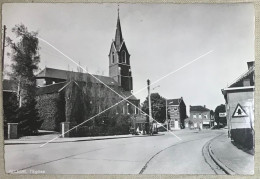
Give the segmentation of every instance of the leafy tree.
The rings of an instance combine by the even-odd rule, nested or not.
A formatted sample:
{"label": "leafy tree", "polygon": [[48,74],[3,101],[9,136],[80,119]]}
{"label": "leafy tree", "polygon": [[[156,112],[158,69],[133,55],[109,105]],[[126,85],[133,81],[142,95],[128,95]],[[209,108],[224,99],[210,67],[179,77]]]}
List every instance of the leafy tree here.
{"label": "leafy tree", "polygon": [[[157,93],[152,93],[151,96],[152,115],[152,116],[157,122],[163,123],[165,122],[166,114],[166,102],[165,98],[164,98]],[[145,113],[149,114],[148,98],[148,96],[142,105],[142,109]]]}
{"label": "leafy tree", "polygon": [[4,121],[4,136],[7,137],[7,123],[17,123],[17,119],[18,103],[16,95],[13,93],[3,94],[3,101]]}
{"label": "leafy tree", "polygon": [[214,118],[214,114],[215,115],[213,110],[210,110],[210,126],[214,126],[214,120],[211,119]]}
{"label": "leafy tree", "polygon": [[222,105],[217,106],[215,110],[215,111],[214,115],[215,119],[216,124],[217,122],[218,128],[220,123],[224,125],[224,127],[227,123],[227,121],[226,117],[219,117],[219,113],[225,113],[226,111],[225,105],[224,104],[220,104]]}
{"label": "leafy tree", "polygon": [[39,48],[38,47],[38,40],[36,32],[29,32],[26,27],[22,24],[15,26],[12,30],[15,34],[19,42],[11,43],[12,53],[11,57],[13,62],[12,66],[12,71],[11,78],[17,82],[18,86],[18,98],[19,102],[18,119],[19,125],[18,123],[18,128],[22,135],[26,135],[36,133],[40,126],[41,122],[38,116],[38,112],[36,108],[36,82],[35,73],[38,69],[38,64],[40,61],[40,57],[38,53]]}

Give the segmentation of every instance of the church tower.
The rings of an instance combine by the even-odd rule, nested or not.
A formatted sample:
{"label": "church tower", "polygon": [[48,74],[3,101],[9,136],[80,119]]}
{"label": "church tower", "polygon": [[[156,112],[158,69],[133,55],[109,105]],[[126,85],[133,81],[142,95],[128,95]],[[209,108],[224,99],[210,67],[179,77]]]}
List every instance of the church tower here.
{"label": "church tower", "polygon": [[133,89],[132,80],[132,76],[130,62],[130,55],[128,51],[122,35],[122,33],[119,15],[119,8],[118,10],[118,14],[115,38],[112,42],[109,54],[109,76],[119,83],[120,86],[126,91],[130,91]]}

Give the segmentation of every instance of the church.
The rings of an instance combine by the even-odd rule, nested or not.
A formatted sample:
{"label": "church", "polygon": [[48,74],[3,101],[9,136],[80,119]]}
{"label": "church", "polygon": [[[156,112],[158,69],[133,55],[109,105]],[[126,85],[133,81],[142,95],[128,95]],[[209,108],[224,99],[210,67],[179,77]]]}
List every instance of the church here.
{"label": "church", "polygon": [[[135,97],[132,93],[133,87],[133,81],[130,62],[130,55],[127,49],[126,44],[123,38],[120,21],[119,12],[116,27],[115,38],[112,42],[108,56],[109,64],[109,76],[93,75],[81,71],[75,72],[45,67],[42,71],[37,74],[37,107],[39,111],[39,115],[43,122],[42,121],[41,129],[46,130],[51,130],[60,131],[60,123],[65,122],[69,123],[74,126],[79,124],[98,114],[104,110],[111,108],[105,112],[106,117],[119,115],[124,116],[128,116],[132,127],[136,118],[141,115],[139,110],[140,106],[140,100]],[[95,119],[92,121],[87,121],[89,127],[93,126]],[[123,101],[122,96],[128,100]],[[117,103],[117,105],[112,106]]]}

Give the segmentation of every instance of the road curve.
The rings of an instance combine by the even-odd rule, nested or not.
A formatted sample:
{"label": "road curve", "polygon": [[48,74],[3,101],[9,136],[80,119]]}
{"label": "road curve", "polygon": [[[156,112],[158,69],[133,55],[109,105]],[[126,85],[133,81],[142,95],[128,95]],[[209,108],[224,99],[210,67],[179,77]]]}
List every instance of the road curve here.
{"label": "road curve", "polygon": [[191,138],[184,139],[184,141],[170,146],[158,152],[153,156],[149,160],[142,169],[139,174],[225,174],[214,162],[211,158],[208,153],[208,145],[215,137],[219,136],[219,133],[212,133],[215,135],[210,135],[210,133],[204,131],[199,134],[199,139],[198,137],[190,139]]}

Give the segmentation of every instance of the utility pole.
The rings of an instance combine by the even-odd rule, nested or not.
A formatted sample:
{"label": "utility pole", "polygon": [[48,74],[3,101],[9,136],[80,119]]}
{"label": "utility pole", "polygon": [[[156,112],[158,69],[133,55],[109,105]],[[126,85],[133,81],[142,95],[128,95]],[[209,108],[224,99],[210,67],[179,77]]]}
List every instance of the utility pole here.
{"label": "utility pole", "polygon": [[166,101],[166,121],[167,127],[167,131],[169,131],[168,117],[167,103],[167,99],[165,99]]}
{"label": "utility pole", "polygon": [[153,122],[152,121],[152,117],[151,104],[151,100],[150,87],[150,81],[148,78],[147,83],[148,87],[147,85],[148,93],[148,99],[149,113],[149,123]]}
{"label": "utility pole", "polygon": [[3,74],[4,62],[5,48],[5,43],[6,31],[6,27],[4,24],[3,35],[3,43],[2,56],[2,72]]}

